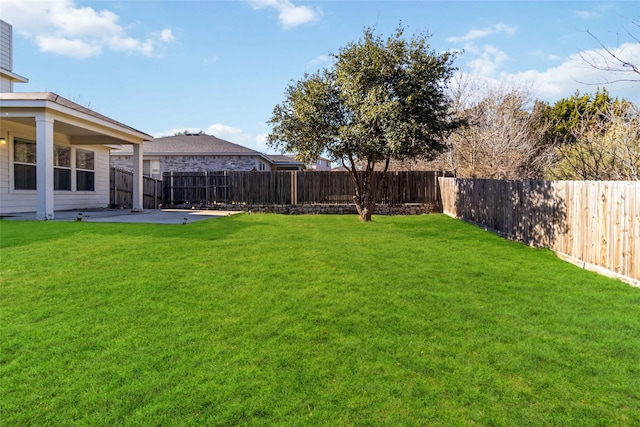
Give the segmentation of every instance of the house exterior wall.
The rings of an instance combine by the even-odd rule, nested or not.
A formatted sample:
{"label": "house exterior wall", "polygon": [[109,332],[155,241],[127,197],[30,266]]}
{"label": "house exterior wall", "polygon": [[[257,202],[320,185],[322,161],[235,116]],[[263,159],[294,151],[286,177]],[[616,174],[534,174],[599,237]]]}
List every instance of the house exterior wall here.
{"label": "house exterior wall", "polygon": [[[7,23],[3,21],[0,21],[0,68],[11,72],[13,68],[12,59],[12,27]],[[13,82],[8,78],[3,75],[0,79],[0,92],[13,92]]]}
{"label": "house exterior wall", "polygon": [[325,158],[321,157],[319,157],[315,162],[307,165],[307,168],[319,171],[330,171],[332,168],[331,161]]}
{"label": "house exterior wall", "polygon": [[[64,210],[109,207],[109,147],[90,145],[85,146],[77,145],[70,146],[69,138],[65,135],[54,133],[54,144],[71,147],[72,164],[71,175],[72,191],[54,191],[54,210]],[[36,141],[35,127],[3,121],[0,136],[6,138],[7,143],[0,146],[0,214],[5,214],[36,211],[36,190],[15,190],[13,184],[13,137]],[[75,153],[77,149],[81,149],[94,152],[94,191],[75,191]]]}
{"label": "house exterior wall", "polygon": [[[254,170],[260,170],[260,160],[253,156],[199,156],[195,155],[187,156],[149,156],[145,155],[143,160],[159,160],[160,172],[160,177],[165,172],[221,171],[228,170],[247,171]],[[111,166],[128,170],[132,170],[133,166],[132,156],[128,155],[112,155],[110,160]],[[261,162],[265,165],[265,170],[271,170],[271,166],[265,162]]]}
{"label": "house exterior wall", "polygon": [[7,23],[3,21],[0,21],[0,68],[10,71],[14,70],[13,69],[12,58],[12,27]]}
{"label": "house exterior wall", "polygon": [[3,77],[0,77],[0,92],[4,92],[9,93],[13,92],[13,85],[12,81],[7,78]]}

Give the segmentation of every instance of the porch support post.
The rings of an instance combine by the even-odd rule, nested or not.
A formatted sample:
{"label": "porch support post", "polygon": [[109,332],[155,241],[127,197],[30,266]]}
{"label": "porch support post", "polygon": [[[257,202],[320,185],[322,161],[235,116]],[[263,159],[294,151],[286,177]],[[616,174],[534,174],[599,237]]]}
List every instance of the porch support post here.
{"label": "porch support post", "polygon": [[133,144],[133,183],[132,212],[143,212],[143,154],[142,144]]}
{"label": "porch support post", "polygon": [[54,143],[53,118],[44,113],[36,116],[36,186],[37,190],[36,201],[36,219],[41,220],[50,220],[54,219],[54,169],[53,160]]}

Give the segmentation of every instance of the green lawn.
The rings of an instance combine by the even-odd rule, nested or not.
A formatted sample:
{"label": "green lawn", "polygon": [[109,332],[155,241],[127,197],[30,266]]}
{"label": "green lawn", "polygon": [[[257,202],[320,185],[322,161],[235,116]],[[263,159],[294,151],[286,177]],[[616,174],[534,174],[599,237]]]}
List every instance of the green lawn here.
{"label": "green lawn", "polygon": [[0,221],[0,424],[6,426],[325,425],[446,426],[463,425],[567,426],[640,425],[640,289],[590,273],[556,259],[553,253],[510,242],[446,216],[374,217],[374,223],[360,223],[355,216],[306,216],[240,215],[184,225],[116,224]]}

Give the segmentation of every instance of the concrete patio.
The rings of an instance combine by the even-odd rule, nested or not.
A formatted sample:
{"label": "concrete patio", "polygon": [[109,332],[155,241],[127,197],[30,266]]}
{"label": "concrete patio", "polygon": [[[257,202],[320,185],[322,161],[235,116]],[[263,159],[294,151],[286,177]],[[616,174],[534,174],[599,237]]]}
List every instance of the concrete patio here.
{"label": "concrete patio", "polygon": [[[176,209],[146,210],[142,212],[132,212],[131,210],[93,209],[85,209],[87,210],[56,211],[54,221],[69,221],[98,222],[127,223],[180,224],[222,217],[243,213],[238,211],[190,210]],[[3,220],[36,220],[36,212],[24,213],[8,214],[0,218]]]}

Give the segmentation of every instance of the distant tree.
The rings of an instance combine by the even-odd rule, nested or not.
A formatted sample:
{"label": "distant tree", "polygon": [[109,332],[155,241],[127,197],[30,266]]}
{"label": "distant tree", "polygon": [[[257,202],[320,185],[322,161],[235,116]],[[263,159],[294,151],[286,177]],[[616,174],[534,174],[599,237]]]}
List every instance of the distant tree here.
{"label": "distant tree", "polygon": [[375,164],[382,164],[383,181],[391,159],[432,158],[445,149],[445,137],[461,123],[450,115],[450,100],[446,91],[446,86],[455,69],[453,65],[454,56],[451,52],[435,53],[427,43],[429,36],[424,34],[414,35],[410,40],[404,39],[404,29],[399,27],[393,35],[384,40],[370,28],[365,28],[363,37],[356,43],[350,43],[333,56],[335,62],[333,66],[303,78],[287,87],[284,102],[276,106],[269,122],[273,127],[267,143],[272,147],[298,153],[301,161],[309,162],[324,154],[348,169],[356,187],[354,199],[361,220],[370,221],[383,182],[374,182]]}
{"label": "distant tree", "polygon": [[571,127],[571,134],[573,142],[568,144],[560,144],[555,147],[557,161],[553,167],[549,169],[548,177],[559,179],[604,180],[640,180],[640,113],[635,105],[622,101],[617,101],[596,112],[597,118],[592,120],[593,113],[586,113],[576,126]]}
{"label": "distant tree", "polygon": [[454,131],[448,139],[449,150],[438,159],[439,168],[453,171],[457,176],[467,177],[503,179],[516,179],[525,177],[529,169],[528,163],[534,152],[536,139],[533,137],[530,126],[530,110],[533,98],[531,90],[524,85],[510,86],[503,84],[487,86],[486,82],[463,76],[458,76],[453,87],[454,108],[459,116],[464,118],[467,125]]}
{"label": "distant tree", "polygon": [[569,98],[562,99],[552,106],[546,105],[539,108],[542,112],[538,116],[539,142],[537,147],[553,154],[554,160],[546,171],[546,177],[554,179],[609,180],[639,180],[640,160],[640,116],[637,106],[627,101],[612,98],[606,90],[598,90],[594,96],[576,94]]}
{"label": "distant tree", "polygon": [[[572,97],[561,99],[551,106],[544,107],[539,118],[544,129],[540,136],[543,145],[565,145],[575,142],[578,128],[584,129],[585,126],[602,128],[602,124],[610,119],[604,111],[617,100],[613,99],[606,89],[601,90],[597,89],[595,95],[575,93]],[[584,123],[586,119],[590,123]]]}
{"label": "distant tree", "polygon": [[202,130],[195,131],[193,130],[185,130],[183,131],[178,131],[174,133],[174,136],[189,136],[202,135],[206,133]]}

